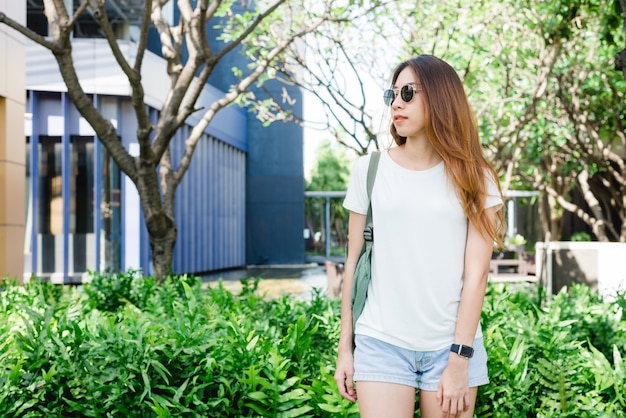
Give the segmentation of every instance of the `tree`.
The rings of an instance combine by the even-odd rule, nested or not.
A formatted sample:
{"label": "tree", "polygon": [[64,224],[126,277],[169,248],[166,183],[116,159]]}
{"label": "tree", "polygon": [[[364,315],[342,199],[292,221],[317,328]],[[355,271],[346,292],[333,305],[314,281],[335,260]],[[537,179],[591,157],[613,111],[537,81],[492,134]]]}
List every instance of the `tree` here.
{"label": "tree", "polygon": [[626,206],[623,197],[626,192],[626,169],[624,149],[626,140],[623,117],[625,106],[623,96],[626,91],[626,82],[609,65],[618,41],[625,38],[621,29],[617,2],[612,2],[607,6],[595,1],[565,1],[540,4],[528,2],[523,4],[527,18],[522,22],[527,29],[525,39],[534,38],[549,58],[548,64],[536,72],[545,74],[544,85],[525,123],[515,134],[524,142],[514,166],[519,180],[543,192],[540,206],[546,239],[560,239],[564,212],[569,212],[582,220],[600,241],[626,241]]}
{"label": "tree", "polygon": [[[167,274],[171,266],[177,232],[174,211],[176,191],[191,163],[195,148],[205,129],[221,109],[236,102],[245,104],[250,98],[248,89],[272,76],[272,64],[291,45],[308,33],[323,28],[325,24],[347,22],[368,10],[369,1],[352,1],[339,4],[332,0],[309,3],[305,0],[273,0],[254,2],[237,2],[233,0],[180,0],[175,4],[180,14],[180,21],[171,26],[163,15],[163,8],[169,0],[145,0],[134,62],[129,62],[121,52],[103,0],[82,0],[76,9],[68,11],[63,0],[44,0],[45,13],[49,27],[49,37],[42,37],[0,11],[0,21],[53,53],[71,99],[80,113],[93,128],[102,144],[123,172],[130,178],[137,188],[150,241],[155,276],[160,279]],[[90,97],[82,89],[73,61],[71,36],[78,18],[89,11],[97,21],[119,66],[128,79],[134,112],[138,123],[137,136],[140,152],[135,158],[122,146],[111,122],[99,113]],[[141,73],[150,27],[157,30],[162,46],[161,52],[168,65],[169,92],[155,124],[150,121],[145,104]],[[246,67],[235,69],[236,83],[207,109],[197,109],[196,103],[213,70],[228,55],[241,46],[250,64]],[[200,122],[196,124],[185,141],[185,151],[179,161],[172,161],[169,146],[175,134],[192,114],[200,111],[204,112]],[[219,30],[223,47],[218,50],[211,46],[207,37],[208,24]]]}
{"label": "tree", "polygon": [[[546,239],[560,239],[564,214],[569,212],[581,219],[599,240],[626,240],[626,215],[624,197],[626,180],[623,124],[625,84],[609,64],[616,45],[624,39],[617,1],[601,2],[589,0],[555,2],[507,1],[457,2],[453,5],[436,4],[414,10],[406,17],[412,22],[429,22],[429,26],[405,25],[416,29],[404,32],[409,54],[431,52],[449,61],[460,73],[478,118],[483,142],[501,177],[503,188],[528,188],[541,191],[540,212]],[[430,25],[436,29],[434,34],[429,31]],[[573,193],[581,197],[575,200]]]}
{"label": "tree", "polygon": [[[324,140],[320,145],[317,155],[316,162],[311,174],[311,180],[306,182],[306,191],[345,191],[348,185],[352,160],[349,156],[345,147],[339,147],[328,140]],[[307,225],[310,231],[315,231],[315,218],[319,218],[319,225],[325,228],[333,228],[340,247],[344,247],[347,240],[347,211],[343,208],[342,199],[335,198],[330,201],[330,225],[324,225],[324,208],[316,208],[311,200],[307,201],[306,210]],[[321,230],[323,238],[325,235],[324,230]]]}
{"label": "tree", "polygon": [[305,120],[304,123],[315,124],[317,129],[329,131],[339,143],[361,155],[366,154],[372,147],[376,149],[380,148],[375,116],[382,101],[377,91],[372,95],[367,89],[382,90],[383,81],[389,76],[391,63],[371,60],[386,42],[387,38],[378,35],[372,19],[388,13],[381,8],[375,13],[370,13],[367,18],[367,27],[356,22],[349,28],[334,28],[330,31],[323,33],[316,32],[303,39],[304,49],[308,54],[302,54],[292,50],[285,56],[282,69],[283,76],[308,92],[321,104],[324,114],[323,120]]}
{"label": "tree", "polygon": [[[366,154],[370,149],[380,149],[380,129],[389,129],[380,122],[384,119],[376,117],[383,109],[381,92],[386,86],[397,55],[401,49],[393,41],[396,34],[386,29],[396,27],[394,11],[398,0],[382,0],[366,12],[357,16],[347,25],[342,22],[333,22],[325,26],[323,30],[316,30],[306,35],[296,44],[292,44],[276,64],[279,80],[288,85],[297,85],[306,91],[320,107],[319,113],[305,119],[297,119],[301,124],[323,132],[330,132],[336,141],[360,155]],[[275,98],[273,107],[277,112],[267,116],[269,120],[296,117],[281,105],[281,99]]]}

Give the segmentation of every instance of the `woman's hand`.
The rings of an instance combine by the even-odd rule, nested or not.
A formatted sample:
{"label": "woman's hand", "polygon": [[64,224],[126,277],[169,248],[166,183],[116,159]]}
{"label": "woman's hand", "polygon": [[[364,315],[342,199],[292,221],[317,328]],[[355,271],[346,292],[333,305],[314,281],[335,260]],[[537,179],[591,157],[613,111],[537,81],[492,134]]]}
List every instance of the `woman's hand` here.
{"label": "woman's hand", "polygon": [[448,365],[444,371],[438,386],[437,398],[445,417],[454,417],[464,411],[468,410],[470,403],[470,399],[468,381],[468,359],[463,358],[457,354],[451,353],[449,358]]}
{"label": "woman's hand", "polygon": [[353,356],[351,352],[340,352],[338,356],[336,371],[334,377],[338,387],[341,396],[353,402],[357,400],[357,395],[353,379],[354,371]]}

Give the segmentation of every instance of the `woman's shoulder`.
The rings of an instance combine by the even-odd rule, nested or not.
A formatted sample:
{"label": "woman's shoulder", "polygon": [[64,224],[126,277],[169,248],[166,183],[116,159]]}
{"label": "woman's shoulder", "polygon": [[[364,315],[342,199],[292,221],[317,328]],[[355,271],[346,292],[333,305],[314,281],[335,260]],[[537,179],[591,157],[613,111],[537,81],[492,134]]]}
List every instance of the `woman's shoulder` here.
{"label": "woman's shoulder", "polygon": [[357,159],[354,165],[356,169],[367,171],[369,164],[373,154],[375,153],[379,153],[378,157],[384,152],[380,151],[371,151],[366,154],[360,155]]}

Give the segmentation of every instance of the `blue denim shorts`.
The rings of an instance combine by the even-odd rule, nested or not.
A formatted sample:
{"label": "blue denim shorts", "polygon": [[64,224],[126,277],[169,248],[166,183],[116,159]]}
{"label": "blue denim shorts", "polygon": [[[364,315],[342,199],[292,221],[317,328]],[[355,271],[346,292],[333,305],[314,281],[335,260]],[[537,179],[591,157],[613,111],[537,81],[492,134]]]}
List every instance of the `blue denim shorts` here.
{"label": "blue denim shorts", "polygon": [[[406,385],[428,391],[437,391],[439,381],[447,364],[450,352],[449,348],[428,352],[418,352],[398,347],[364,335],[355,335],[354,366],[354,381],[369,381],[393,383]],[[487,364],[487,355],[482,338],[477,338],[474,342],[474,355],[469,361],[468,369],[469,387],[475,387],[489,383]]]}

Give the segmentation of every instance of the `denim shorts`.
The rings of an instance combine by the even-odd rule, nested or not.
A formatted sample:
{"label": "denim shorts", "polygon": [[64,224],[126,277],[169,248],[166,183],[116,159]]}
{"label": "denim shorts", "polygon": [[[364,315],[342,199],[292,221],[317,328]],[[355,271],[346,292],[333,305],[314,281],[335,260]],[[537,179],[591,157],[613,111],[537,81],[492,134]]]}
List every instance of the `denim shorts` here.
{"label": "denim shorts", "polygon": [[[354,381],[369,381],[393,383],[406,385],[428,391],[437,391],[439,381],[447,364],[450,351],[448,347],[437,351],[419,352],[398,347],[364,335],[355,335],[354,366]],[[474,342],[474,355],[469,361],[468,370],[469,387],[475,387],[489,383],[487,364],[487,355],[482,338],[477,338]]]}

